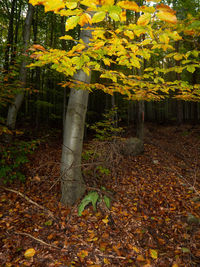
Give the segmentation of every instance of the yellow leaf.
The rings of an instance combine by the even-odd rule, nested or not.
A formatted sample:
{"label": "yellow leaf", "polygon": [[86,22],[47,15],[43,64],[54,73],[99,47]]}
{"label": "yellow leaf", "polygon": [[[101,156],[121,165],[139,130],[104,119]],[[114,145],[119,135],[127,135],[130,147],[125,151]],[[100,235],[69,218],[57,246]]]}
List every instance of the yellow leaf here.
{"label": "yellow leaf", "polygon": [[169,40],[168,34],[164,33],[165,34],[161,34],[159,37],[160,42],[167,44],[168,44],[170,39]]}
{"label": "yellow leaf", "polygon": [[158,257],[158,252],[156,250],[150,249],[149,251],[151,256],[153,259],[157,259]]}
{"label": "yellow leaf", "polygon": [[69,1],[71,2],[68,1],[66,2],[65,3],[67,8],[72,9],[76,8],[77,7],[77,3],[75,2],[73,2]]}
{"label": "yellow leaf", "polygon": [[106,58],[104,58],[103,61],[105,65],[110,66],[110,60]]}
{"label": "yellow leaf", "polygon": [[94,44],[94,49],[96,50],[102,47],[103,45],[104,47],[105,41],[100,41]]}
{"label": "yellow leaf", "polygon": [[27,250],[26,250],[24,254],[25,258],[30,258],[34,256],[36,252],[35,249],[31,248]]}
{"label": "yellow leaf", "polygon": [[98,1],[101,2],[98,4],[107,5],[114,5],[114,0],[102,0]]}
{"label": "yellow leaf", "polygon": [[126,20],[126,11],[124,11],[120,13],[120,18],[121,22],[125,22]]}
{"label": "yellow leaf", "polygon": [[137,247],[133,246],[132,249],[137,253],[139,253],[139,249]]}
{"label": "yellow leaf", "polygon": [[58,39],[69,40],[74,40],[72,36],[68,35],[64,35],[66,36],[62,36]]}
{"label": "yellow leaf", "polygon": [[177,23],[177,19],[175,15],[169,12],[160,11],[156,14],[157,16],[160,20],[165,21],[167,22],[176,24]]}
{"label": "yellow leaf", "polygon": [[105,219],[102,219],[102,221],[106,224],[109,222],[108,217],[107,215]]}
{"label": "yellow leaf", "polygon": [[183,55],[179,54],[175,54],[174,57],[174,59],[178,61],[182,59],[183,57]]}
{"label": "yellow leaf", "polygon": [[132,1],[121,1],[116,4],[122,8],[135,11],[137,12],[139,11],[139,7],[136,2]]}
{"label": "yellow leaf", "polygon": [[138,20],[137,23],[139,25],[144,26],[148,24],[150,22],[151,18],[151,14],[147,13],[142,15],[141,15]]}
{"label": "yellow leaf", "polygon": [[179,267],[177,263],[173,263],[172,267]]}
{"label": "yellow leaf", "polygon": [[105,264],[110,264],[109,260],[106,258],[103,259],[104,263]]}
{"label": "yellow leaf", "polygon": [[128,30],[127,29],[124,33],[124,35],[128,36],[130,39],[134,39],[134,33],[132,31]]}
{"label": "yellow leaf", "polygon": [[63,0],[57,0],[55,1],[45,1],[44,5],[45,7],[45,12],[51,11],[58,12],[60,10],[65,8],[65,5]]}

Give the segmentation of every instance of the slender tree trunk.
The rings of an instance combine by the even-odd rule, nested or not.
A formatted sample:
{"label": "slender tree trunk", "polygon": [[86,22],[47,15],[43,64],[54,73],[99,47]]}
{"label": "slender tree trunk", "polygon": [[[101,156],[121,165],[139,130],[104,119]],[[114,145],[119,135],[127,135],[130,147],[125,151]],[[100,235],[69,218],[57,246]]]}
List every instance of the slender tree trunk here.
{"label": "slender tree trunk", "polygon": [[14,63],[16,56],[17,50],[18,36],[20,21],[21,14],[22,8],[22,3],[21,0],[19,3],[18,14],[16,10],[16,15],[15,30],[15,34],[14,43],[11,56],[11,64],[15,64]]}
{"label": "slender tree trunk", "polygon": [[[81,158],[83,142],[85,120],[88,101],[89,91],[85,90],[77,90],[74,88],[72,88],[70,93],[65,123],[64,132],[64,137],[62,150],[61,167],[61,189],[62,193],[61,202],[66,205],[72,205],[84,194],[85,190],[85,185],[82,177],[81,166]],[[74,77],[75,80],[82,81],[86,83],[90,83],[91,76],[87,76],[81,69]],[[91,36],[91,31],[87,30],[82,30],[80,34],[80,38],[86,43],[88,43]]]}
{"label": "slender tree trunk", "polygon": [[7,72],[9,68],[10,56],[10,51],[12,51],[13,43],[13,27],[14,17],[16,2],[16,0],[13,0],[11,6],[10,18],[9,23],[7,39],[7,43],[5,51],[5,55],[4,70]]}
{"label": "slender tree trunk", "polygon": [[[21,106],[24,96],[23,88],[25,88],[27,75],[26,62],[26,58],[24,57],[20,67],[20,76],[19,78],[21,83],[22,91],[21,93],[16,95],[13,103],[9,107],[7,119],[7,126],[11,129],[15,129],[17,115],[18,111]],[[25,52],[27,50],[29,42],[30,36],[30,32],[32,21],[33,14],[34,8],[31,4],[29,4],[25,22],[23,37],[23,48],[24,46],[23,52]]]}

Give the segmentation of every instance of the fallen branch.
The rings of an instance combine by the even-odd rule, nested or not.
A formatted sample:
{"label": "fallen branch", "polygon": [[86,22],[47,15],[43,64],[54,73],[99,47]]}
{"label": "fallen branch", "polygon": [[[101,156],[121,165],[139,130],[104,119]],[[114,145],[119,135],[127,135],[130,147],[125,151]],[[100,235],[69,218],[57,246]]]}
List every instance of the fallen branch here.
{"label": "fallen branch", "polygon": [[9,191],[15,193],[25,199],[30,203],[45,211],[48,215],[49,216],[56,220],[56,219],[52,212],[50,211],[46,208],[40,205],[32,200],[22,193],[16,190],[11,189],[3,186],[0,186],[3,189],[7,191]]}
{"label": "fallen branch", "polygon": [[63,250],[68,251],[66,249],[57,247],[57,246],[47,243],[44,241],[40,239],[36,238],[33,236],[27,233],[21,232],[15,232],[15,234],[22,235],[29,237],[38,242],[46,246],[61,250]]}

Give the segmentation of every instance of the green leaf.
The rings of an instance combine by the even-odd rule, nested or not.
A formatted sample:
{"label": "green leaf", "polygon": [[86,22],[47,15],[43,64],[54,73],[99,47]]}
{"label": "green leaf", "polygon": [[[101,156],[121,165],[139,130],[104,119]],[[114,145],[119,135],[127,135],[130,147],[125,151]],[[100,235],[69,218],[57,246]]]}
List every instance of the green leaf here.
{"label": "green leaf", "polygon": [[48,220],[50,221],[46,221],[44,224],[47,226],[51,226],[52,224],[52,220]]}
{"label": "green leaf", "polygon": [[111,205],[110,198],[105,195],[104,196],[104,201],[108,209],[109,207],[109,210]]}
{"label": "green leaf", "polygon": [[97,201],[99,198],[99,196],[97,192],[93,191],[92,191],[88,193],[83,199],[80,204],[78,208],[78,215],[81,216],[83,211],[87,205],[91,202],[95,211],[96,211],[96,205]]}
{"label": "green leaf", "polygon": [[187,248],[184,247],[180,249],[183,251],[181,252],[186,253],[190,253],[190,250]]}
{"label": "green leaf", "polygon": [[187,65],[187,71],[191,72],[192,74],[195,70],[195,67],[193,65],[189,65],[188,67]]}
{"label": "green leaf", "polygon": [[153,259],[157,259],[158,257],[158,252],[156,250],[152,249],[149,250],[151,256]]}
{"label": "green leaf", "polygon": [[98,11],[100,12],[95,13],[92,19],[92,23],[97,23],[103,21],[106,15],[106,12],[102,11]]}

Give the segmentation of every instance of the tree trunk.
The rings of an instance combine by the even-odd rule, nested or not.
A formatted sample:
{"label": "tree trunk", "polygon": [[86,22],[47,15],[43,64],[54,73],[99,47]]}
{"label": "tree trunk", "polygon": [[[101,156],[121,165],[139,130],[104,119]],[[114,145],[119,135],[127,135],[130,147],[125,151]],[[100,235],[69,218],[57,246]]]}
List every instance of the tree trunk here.
{"label": "tree trunk", "polygon": [[144,112],[145,114],[144,109],[145,111],[144,101],[142,100],[137,102],[137,114],[136,131],[136,136],[143,141],[144,139]]}
{"label": "tree trunk", "polygon": [[[11,104],[8,111],[7,122],[7,126],[11,129],[15,129],[16,121],[17,114],[20,107],[22,103],[24,96],[23,88],[24,89],[25,88],[27,75],[26,62],[26,58],[24,57],[20,67],[20,76],[19,78],[21,83],[22,91],[21,93],[16,95],[14,100],[13,104]],[[27,50],[29,42],[30,36],[30,32],[32,21],[33,14],[34,8],[31,4],[29,4],[25,22],[23,37],[23,45],[24,49],[23,50],[23,54]]]}
{"label": "tree trunk", "polygon": [[[62,150],[61,167],[61,189],[62,193],[61,202],[66,205],[72,205],[84,194],[85,190],[85,186],[82,175],[81,168],[81,158],[83,142],[85,120],[88,101],[89,91],[85,90],[77,90],[74,88],[72,88],[70,93],[65,122],[64,133],[64,137]],[[81,69],[74,77],[75,80],[82,81],[86,83],[90,83],[91,77],[86,75]],[[91,31],[87,30],[82,30],[80,34],[80,38],[86,43],[88,43],[91,36]]]}
{"label": "tree trunk", "polygon": [[10,18],[9,23],[7,39],[7,43],[5,51],[5,56],[4,69],[7,73],[8,72],[10,60],[9,57],[10,59],[10,51],[12,51],[13,43],[13,28],[14,16],[15,10],[16,0],[13,0],[11,6]]}

